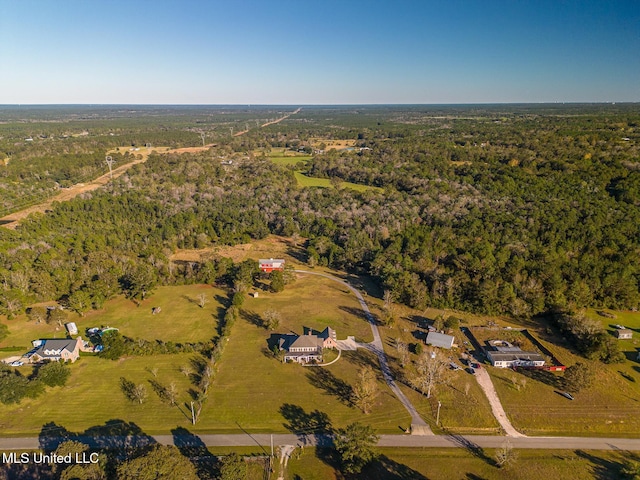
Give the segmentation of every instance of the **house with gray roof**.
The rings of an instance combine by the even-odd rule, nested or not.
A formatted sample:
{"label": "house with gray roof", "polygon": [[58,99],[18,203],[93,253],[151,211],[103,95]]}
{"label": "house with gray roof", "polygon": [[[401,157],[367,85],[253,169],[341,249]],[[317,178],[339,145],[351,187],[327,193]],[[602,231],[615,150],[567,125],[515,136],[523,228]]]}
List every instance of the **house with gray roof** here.
{"label": "house with gray roof", "polygon": [[454,340],[455,340],[453,336],[435,332],[430,331],[427,335],[425,342],[426,344],[441,348],[450,349],[453,347]]}
{"label": "house with gray roof", "polygon": [[322,353],[324,348],[337,348],[336,337],[335,331],[328,327],[318,334],[309,329],[305,334],[300,336],[293,334],[281,335],[279,342],[279,347],[281,351],[285,351],[284,362],[290,361],[298,363],[322,362],[323,357]]}
{"label": "house with gray roof", "polygon": [[535,352],[529,352],[523,351],[516,347],[511,348],[506,348],[499,350],[487,350],[487,356],[493,366],[500,368],[523,367],[541,367],[545,365],[545,360],[543,356]]}
{"label": "house with gray roof", "polygon": [[82,346],[82,339],[78,337],[75,339],[47,339],[34,342],[36,347],[25,355],[28,359],[30,363],[38,363],[44,361],[68,361],[75,362],[79,357],[79,353]]}

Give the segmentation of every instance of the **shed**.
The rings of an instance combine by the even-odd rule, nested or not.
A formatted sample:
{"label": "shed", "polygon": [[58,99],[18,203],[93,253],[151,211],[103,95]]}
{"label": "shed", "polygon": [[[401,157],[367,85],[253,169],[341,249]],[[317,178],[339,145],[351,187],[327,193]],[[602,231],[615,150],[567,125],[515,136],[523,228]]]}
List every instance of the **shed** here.
{"label": "shed", "polygon": [[73,322],[68,322],[70,323],[66,323],[65,326],[70,336],[71,335],[76,335],[78,334],[78,330],[76,324]]}
{"label": "shed", "polygon": [[451,349],[453,346],[454,341],[454,337],[450,335],[443,334],[435,332],[428,332],[425,342],[426,344],[431,345],[442,348]]}
{"label": "shed", "polygon": [[628,329],[617,329],[614,331],[614,335],[619,339],[631,339],[633,335],[633,334],[632,330]]}

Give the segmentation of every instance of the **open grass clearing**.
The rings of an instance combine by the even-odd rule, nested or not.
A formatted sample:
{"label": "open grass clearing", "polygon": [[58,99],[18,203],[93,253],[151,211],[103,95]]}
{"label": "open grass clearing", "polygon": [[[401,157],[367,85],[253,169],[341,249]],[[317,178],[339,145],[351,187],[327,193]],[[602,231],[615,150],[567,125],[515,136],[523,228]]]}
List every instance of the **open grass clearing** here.
{"label": "open grass clearing", "polygon": [[[81,336],[86,339],[85,330],[92,327],[109,326],[118,328],[123,335],[133,338],[179,342],[190,342],[209,341],[215,335],[219,316],[222,312],[220,302],[227,296],[224,291],[205,285],[185,285],[187,286],[158,287],[150,297],[138,305],[132,301],[120,296],[105,303],[104,309],[87,312],[83,318],[74,312],[68,312],[68,322],[75,322]],[[12,320],[1,317],[3,321],[8,327],[11,334],[0,343],[0,347],[16,346],[25,347],[24,353],[30,349],[32,340],[48,338],[66,338],[66,331],[64,327],[45,323],[37,324],[28,320],[26,315],[21,315]],[[199,294],[204,294],[207,301],[203,309],[198,304]],[[152,307],[161,307],[161,312],[155,315],[151,313]],[[16,354],[11,352],[0,352],[0,358]]]}
{"label": "open grass clearing", "polygon": [[[398,368],[397,363],[396,339],[409,343],[420,343],[426,332],[420,325],[429,325],[437,315],[453,315],[460,318],[462,326],[480,326],[526,328],[564,364],[571,365],[577,362],[586,363],[594,370],[596,377],[592,386],[575,396],[573,402],[556,393],[563,390],[562,373],[515,371],[487,367],[504,408],[515,428],[528,435],[622,436],[637,437],[640,427],[640,362],[630,359],[624,364],[605,365],[599,362],[592,362],[574,353],[556,330],[542,320],[524,320],[520,321],[429,309],[419,312],[403,306],[396,306],[399,319],[395,327],[381,327],[385,350],[394,368]],[[466,421],[459,414],[466,415],[465,409],[455,407],[445,411],[445,404],[458,404],[455,399],[457,392],[452,389],[446,388],[436,395],[442,395],[451,392],[453,400],[442,400],[441,419],[443,426],[456,433],[456,428],[469,428],[468,434],[474,432],[473,428],[492,428],[495,424],[486,400],[480,392],[478,400],[483,406]],[[412,401],[427,421],[433,422],[434,408],[431,404],[422,405],[418,392],[408,392]],[[620,323],[633,329],[637,324],[638,314],[613,312],[618,316],[616,320],[599,317],[607,323]],[[381,315],[381,300],[369,297],[368,301],[377,315]],[[453,332],[459,345],[466,348],[472,347],[463,343],[466,339],[457,332]],[[635,351],[620,341],[620,346],[635,358]],[[455,388],[466,390],[466,381],[462,380]],[[478,385],[473,380],[469,391],[471,396]],[[454,373],[472,380],[470,375],[463,371]],[[453,422],[446,418],[450,411],[454,415]],[[493,330],[487,334],[492,336],[500,330]]]}
{"label": "open grass clearing", "polygon": [[[362,350],[355,352],[343,352],[341,359],[329,367],[306,367],[296,364],[283,364],[271,356],[267,350],[267,340],[271,333],[247,320],[245,315],[233,327],[230,339],[226,347],[203,414],[202,429],[206,424],[213,431],[241,433],[241,428],[255,432],[287,432],[292,430],[312,433],[314,425],[321,416],[333,427],[342,427],[356,420],[370,424],[379,432],[400,433],[400,425],[406,428],[411,418],[387,386],[378,370],[378,383],[380,394],[370,415],[365,415],[350,404],[350,386],[355,382],[358,367],[363,364],[378,365],[374,356]],[[325,326],[331,315],[331,309],[328,305],[325,319],[306,318],[302,315],[292,318],[283,312],[284,320],[276,331],[301,333],[302,326]],[[358,318],[351,318],[350,322],[365,322]]]}
{"label": "open grass clearing", "polygon": [[563,391],[562,374],[544,371],[516,371],[487,367],[504,408],[515,428],[528,435],[563,435],[586,436],[636,437],[640,431],[640,393],[637,382],[630,382],[615,372],[616,366],[609,366],[579,358],[574,360],[587,363],[594,372],[595,378],[591,387],[585,389],[574,395],[575,400],[571,401],[557,393]]}
{"label": "open grass clearing", "polygon": [[306,256],[303,246],[305,240],[301,238],[283,237],[274,235],[270,235],[265,238],[260,240],[255,240],[250,243],[240,244],[232,246],[217,246],[200,249],[179,249],[169,258],[173,261],[193,261],[198,262],[203,261],[212,256],[220,256],[230,258],[235,262],[240,262],[249,258],[256,260],[263,258],[283,258],[289,263],[296,265],[301,265],[300,259]]}
{"label": "open grass clearing", "polygon": [[[114,361],[106,360],[93,356],[83,356],[71,366],[72,374],[67,384],[63,387],[49,388],[36,399],[24,399],[19,405],[4,405],[0,411],[0,428],[4,436],[38,435],[43,426],[52,422],[74,432],[82,432],[91,427],[102,425],[111,420],[135,423],[145,434],[166,433],[177,426],[188,427],[190,423],[184,403],[190,400],[187,392],[190,387],[190,380],[178,371],[181,365],[189,365],[193,354],[177,354],[173,355],[157,355],[150,357],[131,357]],[[141,405],[130,402],[120,390],[120,376],[139,384],[144,384],[148,394],[148,400]],[[149,380],[154,380],[166,386],[174,382],[179,393],[179,405],[172,407],[162,402],[154,391]],[[157,369],[157,378],[150,372],[153,368]]]}
{"label": "open grass clearing", "polygon": [[[409,422],[409,415],[388,388],[378,371],[375,357],[365,351],[345,353],[339,361],[329,367],[305,367],[295,364],[282,364],[265,352],[270,332],[255,324],[255,318],[268,309],[278,310],[284,319],[277,331],[301,333],[304,326],[320,330],[328,325],[336,329],[340,338],[354,334],[360,341],[370,341],[372,337],[369,325],[362,317],[357,300],[345,287],[322,277],[304,276],[278,294],[262,292],[259,298],[246,298],[243,316],[234,326],[196,430],[200,432],[242,432],[242,428],[254,431],[288,431],[285,425],[290,424],[302,429],[314,411],[325,413],[333,426],[339,427],[358,419],[371,424],[380,432],[395,433]],[[49,389],[38,398],[25,400],[20,404],[3,407],[0,417],[0,428],[8,435],[37,434],[44,424],[53,422],[76,433],[111,420],[135,423],[145,433],[164,433],[178,426],[189,427],[190,421],[184,403],[189,401],[190,379],[179,372],[181,365],[188,365],[194,354],[128,357],[114,362],[84,354],[79,361],[71,365],[72,375],[66,387]],[[219,305],[213,301],[201,309],[193,300],[202,288],[213,295],[216,289],[196,285],[160,288],[139,308],[122,297],[108,302],[103,313],[97,311],[91,325],[103,323],[120,327],[123,334],[127,335],[187,341],[189,332],[197,331],[205,340],[215,335],[214,315],[218,314]],[[378,383],[381,393],[370,415],[364,415],[350,403],[349,388],[355,382],[358,366],[371,363],[378,372]],[[149,381],[154,379],[153,368],[158,368],[157,380],[163,384],[175,383],[180,393],[180,409],[163,404],[154,392]],[[147,402],[139,406],[126,400],[119,387],[120,376],[137,383],[144,383],[149,394]],[[162,313],[151,318],[150,307],[162,305]],[[18,318],[14,321],[31,329],[36,326]],[[181,330],[166,334],[175,321]],[[11,345],[17,337],[10,337],[4,343]],[[151,328],[149,322],[162,322]],[[24,338],[32,339],[32,330]]]}
{"label": "open grass clearing", "polygon": [[340,150],[348,148],[355,147],[356,143],[356,140],[350,139],[330,139],[315,137],[310,139],[311,142],[314,148],[320,148],[323,144],[326,151],[333,149]]}
{"label": "open grass clearing", "polygon": [[[330,179],[315,177],[310,177],[299,171],[293,172],[299,186],[306,187],[335,188]],[[372,190],[382,192],[383,188],[347,182],[339,182],[339,188],[347,188],[362,192],[368,190]]]}
{"label": "open grass clearing", "polygon": [[[227,292],[207,285],[187,285],[184,286],[158,287],[151,297],[139,303],[139,306],[123,297],[119,297],[109,302],[108,308],[98,311],[89,312],[77,322],[79,331],[83,332],[85,327],[107,325],[118,328],[123,335],[138,338],[179,342],[188,342],[209,341],[215,335],[219,317],[224,314],[222,303],[226,300]],[[199,295],[204,295],[206,300],[204,308],[199,306]],[[161,307],[161,312],[154,315],[151,310],[155,307]]]}
{"label": "open grass clearing", "polygon": [[[585,313],[587,316],[600,322],[607,332],[615,338],[621,351],[623,351],[628,360],[625,364],[620,366],[622,371],[624,371],[630,375],[637,377],[637,381],[640,381],[640,362],[638,356],[640,353],[640,312],[622,311],[616,311],[604,309],[587,309]],[[629,339],[618,339],[613,335],[616,329],[615,325],[620,325],[632,331],[633,338]],[[614,318],[609,318],[602,315],[602,313],[614,316]]]}
{"label": "open grass clearing", "polygon": [[[487,367],[505,410],[515,428],[529,435],[621,436],[637,437],[640,430],[640,364],[634,358],[636,352],[631,350],[632,340],[620,341],[619,345],[627,354],[627,361],[622,364],[604,364],[598,361],[592,361],[576,354],[569,343],[558,333],[557,329],[540,318],[535,329],[526,321],[522,326],[514,322],[510,325],[530,328],[531,333],[564,364],[569,366],[579,362],[586,364],[595,373],[592,386],[574,395],[575,401],[568,400],[557,393],[564,390],[563,374],[543,371],[514,371]],[[638,324],[639,314],[631,312],[614,312],[616,319],[605,318],[587,310],[587,315],[596,315],[606,328],[611,323],[621,323],[632,328]],[[625,342],[630,342],[625,349]]]}
{"label": "open grass clearing", "polygon": [[283,318],[280,330],[284,328],[283,333],[291,330],[301,335],[303,326],[321,330],[328,326],[336,330],[338,338],[345,338],[349,335],[355,336],[358,342],[372,342],[373,337],[369,323],[365,319],[357,299],[346,287],[334,281],[315,275],[309,275],[299,274],[295,282],[286,286],[284,291],[279,293],[259,291],[259,298],[247,298],[242,308],[247,314],[260,316],[267,310],[274,310],[280,313]]}
{"label": "open grass clearing", "polygon": [[[470,480],[474,479],[493,480],[538,480],[542,478],[565,479],[584,479],[617,480],[622,478],[620,472],[626,459],[638,460],[638,455],[629,452],[556,450],[552,451],[538,450],[516,450],[516,459],[513,464],[504,468],[496,468],[494,460],[496,449],[483,449],[471,451],[466,449],[379,448],[379,458],[366,467],[361,474],[348,478],[361,479],[392,480],[408,479],[417,480]],[[303,478],[307,480],[336,480],[344,478],[338,469],[337,459],[331,450],[306,448],[299,456],[297,451],[291,458],[287,470],[288,478]]]}
{"label": "open grass clearing", "polygon": [[296,166],[302,162],[303,164],[307,162],[312,156],[271,156],[270,159],[274,164],[288,166]]}

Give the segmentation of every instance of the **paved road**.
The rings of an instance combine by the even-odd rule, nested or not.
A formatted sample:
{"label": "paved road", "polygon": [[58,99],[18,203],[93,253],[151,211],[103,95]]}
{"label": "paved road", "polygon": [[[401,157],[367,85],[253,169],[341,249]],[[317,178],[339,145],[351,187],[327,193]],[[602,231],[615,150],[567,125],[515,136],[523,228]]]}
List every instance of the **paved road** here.
{"label": "paved road", "polygon": [[324,277],[339,283],[346,287],[355,294],[366,317],[369,322],[374,338],[373,342],[369,343],[367,348],[377,355],[385,381],[411,416],[412,428],[412,432],[421,435],[434,435],[427,423],[422,419],[413,405],[399,388],[394,380],[387,362],[379,332],[375,320],[361,294],[358,290],[345,281],[331,275],[317,272],[311,272],[303,270],[295,270],[296,273],[316,275]]}
{"label": "paved road", "polygon": [[499,423],[502,428],[508,437],[524,437],[524,435],[515,429],[510,422],[504,410],[488,373],[483,367],[479,369],[475,369],[475,376],[478,383],[484,392],[490,404],[493,415]]}
{"label": "paved road", "polygon": [[[508,438],[501,436],[485,436],[433,435],[422,436],[410,435],[381,435],[378,445],[382,447],[470,448],[500,448],[507,440],[515,449],[566,449],[640,451],[640,439],[573,437],[524,437]],[[269,451],[272,439],[275,445],[292,445],[303,444],[307,446],[328,446],[332,444],[330,435],[299,436],[292,434],[228,434],[210,435],[204,434],[185,436],[162,435],[142,437],[79,437],[73,438],[92,447],[110,446],[115,449],[122,445],[143,445],[154,443],[169,445],[205,445],[209,447],[222,446],[238,447],[243,446],[259,446]],[[26,438],[0,438],[0,452],[12,450],[28,450],[41,448],[38,436]],[[55,446],[56,439],[48,439],[47,444]]]}

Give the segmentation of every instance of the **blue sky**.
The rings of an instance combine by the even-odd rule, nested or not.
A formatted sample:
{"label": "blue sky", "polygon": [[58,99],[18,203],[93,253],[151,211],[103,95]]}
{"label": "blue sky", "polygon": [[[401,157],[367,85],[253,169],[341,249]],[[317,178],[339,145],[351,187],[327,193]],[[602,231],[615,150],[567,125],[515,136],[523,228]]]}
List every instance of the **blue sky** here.
{"label": "blue sky", "polygon": [[640,101],[640,1],[505,0],[379,1],[290,0],[181,1],[153,0],[0,0],[0,104],[80,103],[189,104],[304,104],[562,102]]}

